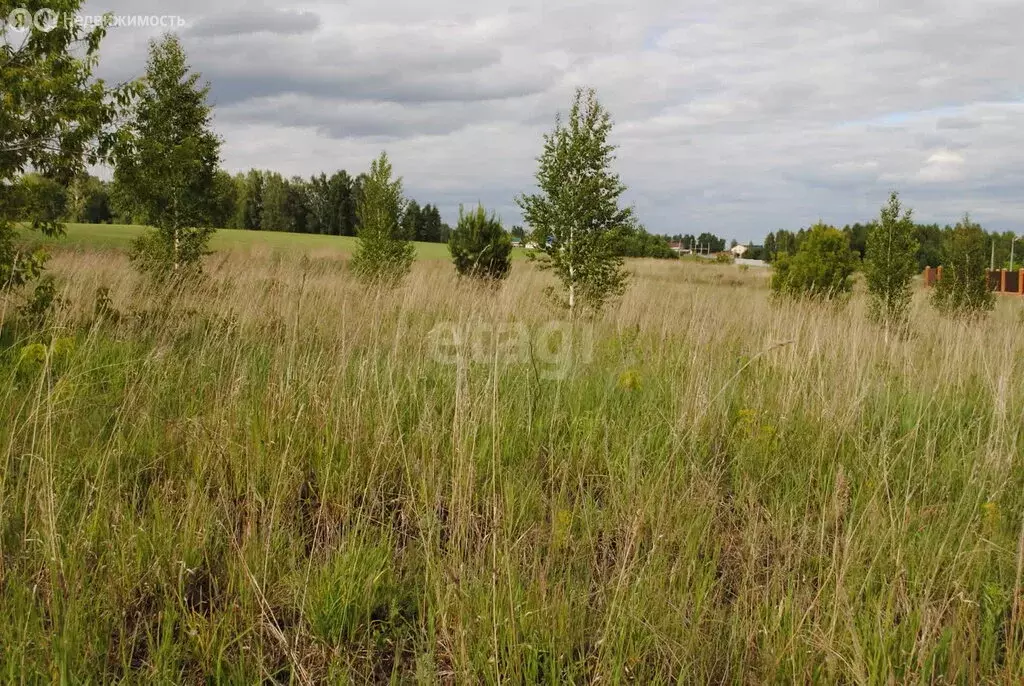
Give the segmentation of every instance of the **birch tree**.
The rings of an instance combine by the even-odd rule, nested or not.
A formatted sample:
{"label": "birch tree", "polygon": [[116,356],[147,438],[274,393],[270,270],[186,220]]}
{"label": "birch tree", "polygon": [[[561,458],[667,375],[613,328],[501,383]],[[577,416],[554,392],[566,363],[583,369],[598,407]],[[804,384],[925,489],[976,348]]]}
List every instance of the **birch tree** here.
{"label": "birch tree", "polygon": [[943,275],[934,289],[933,302],[939,310],[954,317],[973,318],[981,316],[994,308],[994,296],[988,284],[987,268],[989,263],[988,238],[982,227],[965,214],[963,218],[947,236],[944,252]]}
{"label": "birch tree", "polygon": [[536,177],[539,192],[516,198],[525,220],[532,228],[532,242],[536,244],[542,266],[553,270],[562,283],[570,312],[581,304],[598,310],[611,298],[620,294],[625,290],[626,278],[622,259],[614,250],[615,237],[620,230],[632,226],[635,221],[631,207],[620,207],[619,201],[626,187],[612,170],[615,147],[608,140],[612,127],[611,116],[599,102],[593,89],[577,89],[566,123],[558,117],[553,131],[545,136]]}
{"label": "birch tree", "polygon": [[124,205],[136,208],[139,217],[156,230],[136,240],[131,253],[132,260],[141,270],[159,277],[192,273],[199,270],[202,256],[208,253],[207,245],[214,230],[208,224],[216,198],[216,175],[221,141],[211,129],[211,108],[207,103],[209,85],[199,85],[200,75],[191,71],[183,48],[177,37],[170,35],[151,43],[146,73],[133,116],[122,131],[115,152],[115,192]]}

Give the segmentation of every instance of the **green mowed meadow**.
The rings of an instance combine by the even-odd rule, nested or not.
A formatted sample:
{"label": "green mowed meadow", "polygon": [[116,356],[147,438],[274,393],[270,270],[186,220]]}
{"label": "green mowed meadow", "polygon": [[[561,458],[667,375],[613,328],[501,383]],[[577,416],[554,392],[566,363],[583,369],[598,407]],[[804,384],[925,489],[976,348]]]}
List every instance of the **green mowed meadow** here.
{"label": "green mowed meadow", "polygon": [[[219,229],[213,236],[210,246],[213,251],[269,250],[273,252],[284,251],[291,253],[324,256],[334,253],[340,256],[347,256],[353,253],[358,242],[355,237],[255,231],[230,229]],[[66,236],[55,238],[46,237],[28,230],[24,232],[26,240],[55,249],[89,250],[104,249],[124,250],[130,247],[132,241],[146,231],[146,227],[134,225],[98,224],[66,224]],[[446,244],[416,242],[417,259],[430,260],[446,260],[451,258]],[[518,249],[513,252],[513,259],[521,258],[526,254]]]}

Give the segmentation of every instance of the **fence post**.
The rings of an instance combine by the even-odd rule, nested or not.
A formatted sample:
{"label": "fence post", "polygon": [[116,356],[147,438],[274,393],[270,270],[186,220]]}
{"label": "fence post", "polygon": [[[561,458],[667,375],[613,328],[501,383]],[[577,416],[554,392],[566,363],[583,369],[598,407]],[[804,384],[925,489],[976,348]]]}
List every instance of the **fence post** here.
{"label": "fence post", "polygon": [[943,268],[941,265],[937,267],[936,272],[936,280],[937,282],[941,281],[943,273]]}
{"label": "fence post", "polygon": [[1024,268],[1021,268],[1018,273],[1018,295],[1024,295]]}
{"label": "fence post", "polygon": [[926,266],[924,272],[924,278],[925,286],[929,287],[933,285],[933,280],[932,269],[930,266]]}
{"label": "fence post", "polygon": [[1007,293],[1007,271],[1005,268],[1000,270],[1000,293]]}

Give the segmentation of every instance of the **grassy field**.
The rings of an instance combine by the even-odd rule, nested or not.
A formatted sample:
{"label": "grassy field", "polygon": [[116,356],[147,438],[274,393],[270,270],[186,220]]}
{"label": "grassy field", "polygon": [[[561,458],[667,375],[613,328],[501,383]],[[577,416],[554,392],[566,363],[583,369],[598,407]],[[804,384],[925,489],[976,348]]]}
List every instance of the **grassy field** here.
{"label": "grassy field", "polygon": [[[62,252],[50,263],[67,305],[43,333],[16,323],[12,309],[0,304],[0,668],[7,681],[522,683],[1020,683],[1024,676],[1023,530],[1024,324],[1020,299],[1004,297],[990,319],[973,325],[942,320],[918,293],[911,339],[888,341],[866,322],[860,294],[846,308],[770,302],[765,274],[716,265],[639,261],[627,295],[597,320],[568,323],[540,295],[549,277],[520,262],[497,293],[458,282],[442,261],[423,261],[396,292],[366,290],[338,259],[309,259],[264,248],[212,258],[204,284],[170,293],[148,287],[117,252]],[[95,307],[100,287],[109,288],[110,306]]]}
{"label": "grassy field", "polygon": [[[213,236],[210,246],[213,251],[239,252],[253,250],[268,250],[327,257],[351,254],[355,249],[357,240],[353,237],[220,229]],[[28,231],[24,234],[28,240],[58,250],[86,250],[107,249],[126,250],[134,239],[146,231],[145,227],[129,225],[83,224],[67,224],[65,237],[49,238]],[[434,243],[415,243],[418,259],[450,259],[447,245]]]}

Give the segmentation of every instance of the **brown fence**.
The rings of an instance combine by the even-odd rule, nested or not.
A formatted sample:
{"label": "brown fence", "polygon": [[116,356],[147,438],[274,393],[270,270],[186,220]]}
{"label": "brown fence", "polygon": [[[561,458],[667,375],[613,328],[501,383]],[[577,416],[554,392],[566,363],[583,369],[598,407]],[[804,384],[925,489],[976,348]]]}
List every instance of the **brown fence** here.
{"label": "brown fence", "polygon": [[[1024,295],[1024,268],[1015,271],[1001,270],[986,270],[986,276],[989,287],[993,292],[1011,294]],[[942,277],[943,268],[941,266],[936,268],[926,267],[923,274],[924,281],[926,286],[934,286]]]}
{"label": "brown fence", "polygon": [[1003,292],[1012,293],[1024,294],[1024,289],[1020,288],[1024,281],[1024,270],[1020,270],[1018,271],[1011,271],[1005,272],[1005,282],[1003,288]]}

